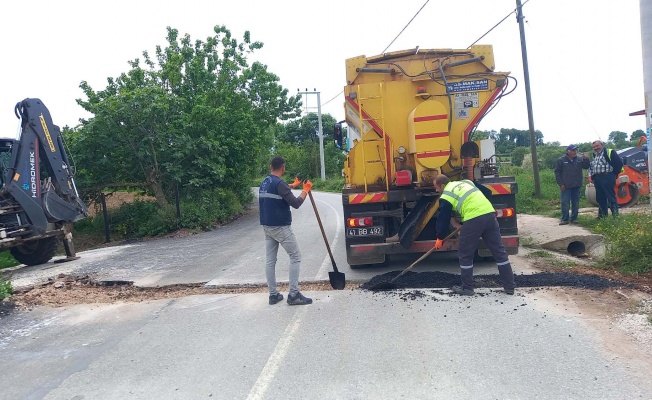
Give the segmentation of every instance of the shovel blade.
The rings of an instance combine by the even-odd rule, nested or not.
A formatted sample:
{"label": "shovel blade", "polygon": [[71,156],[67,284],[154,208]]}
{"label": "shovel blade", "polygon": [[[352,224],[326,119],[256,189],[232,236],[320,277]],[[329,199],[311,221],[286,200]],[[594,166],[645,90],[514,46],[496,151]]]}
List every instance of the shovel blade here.
{"label": "shovel blade", "polygon": [[341,290],[345,288],[346,284],[345,278],[345,274],[340,272],[331,271],[330,273],[329,271],[329,277],[330,283],[333,289],[337,290]]}

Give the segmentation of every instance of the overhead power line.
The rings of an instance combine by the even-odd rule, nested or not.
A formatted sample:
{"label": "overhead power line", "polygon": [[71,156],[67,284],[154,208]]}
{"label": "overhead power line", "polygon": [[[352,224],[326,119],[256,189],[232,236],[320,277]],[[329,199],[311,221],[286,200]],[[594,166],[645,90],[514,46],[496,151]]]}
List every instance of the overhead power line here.
{"label": "overhead power line", "polygon": [[421,11],[427,4],[430,0],[426,0],[426,1],[412,18],[393,40],[390,43],[380,54],[385,53],[385,52],[394,42],[403,32],[411,23]]}
{"label": "overhead power line", "polygon": [[[508,14],[500,21],[470,45],[466,48],[468,49],[475,44],[487,35],[494,29],[502,23],[511,15],[517,12],[517,9],[514,9]],[[530,0],[526,0],[522,5],[521,7],[528,3],[529,1]]]}
{"label": "overhead power line", "polygon": [[[429,1],[430,0],[426,0],[425,2],[416,13],[399,33],[387,46],[380,54],[384,53],[405,30],[428,3]],[[343,90],[337,94],[333,97],[321,105],[323,106],[327,105],[338,97],[343,93]]]}

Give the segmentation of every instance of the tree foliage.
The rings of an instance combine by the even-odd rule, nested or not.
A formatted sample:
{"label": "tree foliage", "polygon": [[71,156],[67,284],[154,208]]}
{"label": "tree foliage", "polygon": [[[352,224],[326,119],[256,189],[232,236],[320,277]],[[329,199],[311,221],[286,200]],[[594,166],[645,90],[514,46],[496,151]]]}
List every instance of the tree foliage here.
{"label": "tree foliage", "polygon": [[631,133],[629,140],[633,142],[639,142],[637,141],[641,138],[639,137],[645,136],[645,132],[643,130],[639,129]]}
{"label": "tree foliage", "polygon": [[[318,131],[318,115],[314,113],[309,113],[300,118],[288,122],[284,124],[276,124],[274,135],[275,139],[273,150],[260,166],[262,173],[269,173],[269,161],[273,155],[280,155],[286,159],[288,174],[294,175],[298,174],[305,178],[315,179],[321,176],[321,167]],[[340,177],[345,156],[341,150],[334,147],[333,140],[333,128],[336,121],[334,117],[329,114],[322,114],[322,125],[324,152],[325,175],[329,177]]]}
{"label": "tree foliage", "polygon": [[[517,147],[526,147],[530,146],[530,134],[529,130],[508,129],[502,128],[495,138],[496,140],[496,150],[497,154],[509,154]],[[543,134],[536,129],[535,134],[536,145],[543,145]]]}
{"label": "tree foliage", "polygon": [[615,146],[617,148],[627,147],[628,144],[627,139],[627,135],[625,132],[617,131],[612,131],[611,133],[610,131],[608,138],[609,142]]}
{"label": "tree foliage", "polygon": [[116,78],[107,78],[107,88],[95,91],[86,81],[80,85],[86,97],[76,101],[94,116],[83,121],[80,128],[65,133],[78,165],[83,165],[77,176],[87,186],[101,186],[109,183],[122,182],[143,186],[153,194],[160,205],[168,204],[170,191],[165,189],[178,183],[188,192],[216,187],[234,190],[235,194],[247,189],[240,184],[258,173],[257,162],[262,154],[267,154],[273,142],[272,127],[280,120],[296,117],[299,113],[300,96],[288,97],[288,91],[278,84],[279,78],[260,63],[247,64],[247,55],[262,47],[263,43],[251,41],[249,32],[245,32],[242,42],[238,42],[224,26],[215,26],[213,35],[204,40],[192,41],[189,35],[179,36],[177,29],[167,28],[167,43],[165,47],[157,46],[154,57],[143,51],[143,63],[138,59],[129,62],[130,70]]}

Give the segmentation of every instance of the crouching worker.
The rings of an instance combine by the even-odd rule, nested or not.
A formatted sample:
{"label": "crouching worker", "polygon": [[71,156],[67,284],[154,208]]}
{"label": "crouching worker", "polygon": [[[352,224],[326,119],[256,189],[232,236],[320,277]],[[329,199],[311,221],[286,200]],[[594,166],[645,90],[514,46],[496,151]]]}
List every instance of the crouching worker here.
{"label": "crouching worker", "polygon": [[453,209],[459,214],[463,224],[460,232],[458,253],[461,272],[461,286],[453,286],[452,290],[456,293],[463,295],[474,295],[473,266],[474,255],[478,247],[481,237],[491,252],[497,263],[499,274],[506,294],[513,295],[515,286],[513,273],[508,256],[503,245],[499,226],[493,206],[477,186],[468,180],[451,182],[447,175],[439,174],[434,181],[435,188],[442,194],[439,201],[439,216],[436,223],[436,241],[435,248],[440,249],[443,245],[443,240],[447,235]]}

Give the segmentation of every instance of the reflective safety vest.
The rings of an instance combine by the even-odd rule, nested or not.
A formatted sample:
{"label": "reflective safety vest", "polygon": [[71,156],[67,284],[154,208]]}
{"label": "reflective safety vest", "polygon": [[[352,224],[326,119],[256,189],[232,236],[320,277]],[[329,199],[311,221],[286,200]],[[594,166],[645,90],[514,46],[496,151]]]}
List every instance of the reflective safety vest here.
{"label": "reflective safety vest", "polygon": [[461,216],[462,222],[472,219],[479,216],[495,212],[495,210],[489,201],[471,181],[467,180],[449,182],[445,187],[441,199],[448,201],[456,212]]}
{"label": "reflective safety vest", "polygon": [[[607,149],[605,156],[606,159],[609,164],[611,165],[611,162],[610,155],[612,151],[616,151],[613,149]],[[622,170],[618,173],[621,173],[625,171],[623,166],[621,169]]]}
{"label": "reflective safety vest", "polygon": [[279,195],[278,188],[281,178],[271,174],[262,181],[259,190],[259,198],[260,224],[268,226],[284,226],[291,225],[292,218],[289,204]]}

